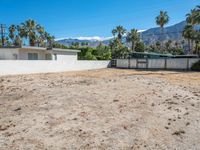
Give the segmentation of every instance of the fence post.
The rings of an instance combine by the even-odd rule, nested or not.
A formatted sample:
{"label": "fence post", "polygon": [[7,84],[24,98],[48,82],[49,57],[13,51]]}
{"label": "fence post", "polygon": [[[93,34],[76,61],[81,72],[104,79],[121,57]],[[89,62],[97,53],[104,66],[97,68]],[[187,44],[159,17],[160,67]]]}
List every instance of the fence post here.
{"label": "fence post", "polygon": [[191,69],[189,67],[189,58],[187,58],[187,70]]}
{"label": "fence post", "polygon": [[146,69],[148,69],[148,62],[149,62],[147,57],[146,60]]}
{"label": "fence post", "polygon": [[138,69],[138,58],[136,58],[136,69]]}
{"label": "fence post", "polygon": [[167,58],[165,58],[164,70],[165,69],[167,69]]}

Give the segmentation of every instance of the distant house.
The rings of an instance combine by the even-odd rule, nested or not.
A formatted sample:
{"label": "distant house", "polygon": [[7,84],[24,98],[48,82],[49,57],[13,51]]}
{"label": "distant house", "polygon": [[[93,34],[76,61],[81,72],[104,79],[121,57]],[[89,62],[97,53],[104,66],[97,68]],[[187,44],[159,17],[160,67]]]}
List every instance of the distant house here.
{"label": "distant house", "polygon": [[0,48],[0,60],[56,60],[60,61],[67,60],[77,60],[78,52],[79,54],[80,50],[62,49],[54,48],[51,49],[39,47],[21,46],[23,47],[6,47]]}

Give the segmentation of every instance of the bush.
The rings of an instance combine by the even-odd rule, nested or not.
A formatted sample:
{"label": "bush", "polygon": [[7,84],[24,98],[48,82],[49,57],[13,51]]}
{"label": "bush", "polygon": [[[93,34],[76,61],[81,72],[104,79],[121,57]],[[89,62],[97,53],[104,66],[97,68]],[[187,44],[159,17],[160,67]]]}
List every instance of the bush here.
{"label": "bush", "polygon": [[196,71],[200,71],[200,61],[199,61],[195,63],[194,63],[191,68],[191,70]]}

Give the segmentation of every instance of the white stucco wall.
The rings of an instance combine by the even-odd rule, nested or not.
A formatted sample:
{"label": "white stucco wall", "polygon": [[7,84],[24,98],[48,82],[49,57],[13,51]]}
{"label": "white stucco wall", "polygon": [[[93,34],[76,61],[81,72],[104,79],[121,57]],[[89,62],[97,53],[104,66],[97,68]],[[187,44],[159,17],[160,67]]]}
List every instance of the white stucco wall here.
{"label": "white stucco wall", "polygon": [[35,60],[29,61],[31,60],[15,60],[17,61],[11,60],[0,60],[0,75],[10,75],[23,74],[42,73],[60,72],[71,71],[80,71],[85,70],[100,69],[109,67],[110,61],[61,61]]}
{"label": "white stucco wall", "polygon": [[15,55],[19,56],[18,55],[18,49],[6,48],[0,48],[0,60],[15,60],[16,59]]}
{"label": "white stucco wall", "polygon": [[[67,52],[56,52],[57,56],[57,61],[70,61],[68,60],[73,61],[79,59],[76,57],[78,57],[76,52],[69,52],[65,51]],[[53,53],[55,53],[54,51]]]}
{"label": "white stucco wall", "polygon": [[58,51],[46,50],[34,49],[28,48],[30,49],[22,48],[0,48],[0,60],[16,60],[16,55],[18,60],[28,60],[28,53],[37,53],[38,55],[38,60],[46,60],[46,54],[51,54],[53,59],[54,61],[55,59],[54,53],[55,54],[57,55],[57,61],[72,61],[77,60],[77,52],[69,51]]}
{"label": "white stucco wall", "polygon": [[46,52],[41,50],[42,51],[36,50],[30,50],[20,49],[19,52],[19,60],[28,60],[28,53],[37,53],[38,55],[38,59],[41,60],[45,60],[45,56],[47,53]]}

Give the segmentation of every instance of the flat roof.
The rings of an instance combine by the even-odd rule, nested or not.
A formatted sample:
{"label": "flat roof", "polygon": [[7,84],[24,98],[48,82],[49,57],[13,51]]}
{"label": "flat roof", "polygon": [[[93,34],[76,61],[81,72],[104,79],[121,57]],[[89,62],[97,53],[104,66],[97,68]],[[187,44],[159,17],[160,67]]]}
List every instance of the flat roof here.
{"label": "flat roof", "polygon": [[0,49],[6,49],[4,48],[9,49],[16,49],[31,50],[36,50],[49,51],[53,51],[56,52],[54,51],[67,52],[78,52],[76,53],[81,52],[81,50],[71,49],[67,49],[53,48],[47,48],[41,47],[27,46],[16,47],[12,46],[14,47],[0,47]]}
{"label": "flat roof", "polygon": [[132,52],[132,54],[137,54],[146,55],[150,55],[163,56],[174,56],[171,54],[164,54],[151,52]]}
{"label": "flat roof", "polygon": [[66,52],[64,51],[73,52],[78,52],[76,53],[81,52],[81,50],[71,49],[62,49],[56,48],[52,48],[53,51],[62,51]]}
{"label": "flat roof", "polygon": [[179,55],[165,54],[150,52],[132,52],[132,54],[146,55],[159,56],[166,56],[174,58],[182,58],[180,57],[185,58],[196,58],[194,57],[199,58],[199,55],[191,54],[183,55]]}

